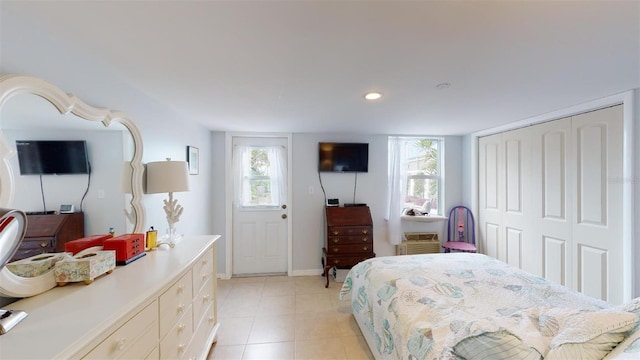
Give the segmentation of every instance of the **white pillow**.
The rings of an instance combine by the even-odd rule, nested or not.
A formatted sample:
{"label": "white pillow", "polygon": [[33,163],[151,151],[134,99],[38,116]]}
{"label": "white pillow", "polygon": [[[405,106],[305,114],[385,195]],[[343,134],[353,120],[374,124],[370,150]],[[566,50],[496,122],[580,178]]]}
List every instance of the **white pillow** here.
{"label": "white pillow", "polygon": [[544,359],[602,359],[623,340],[627,334],[638,322],[638,317],[634,313],[606,310],[593,312],[587,311],[577,313],[560,320],[561,324],[557,335],[552,339],[550,349]]}

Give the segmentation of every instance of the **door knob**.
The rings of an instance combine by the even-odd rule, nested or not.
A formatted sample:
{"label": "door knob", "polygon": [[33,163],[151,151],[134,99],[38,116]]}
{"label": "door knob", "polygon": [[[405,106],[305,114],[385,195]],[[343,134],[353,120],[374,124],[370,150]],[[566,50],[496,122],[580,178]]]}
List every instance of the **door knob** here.
{"label": "door knob", "polygon": [[282,204],[281,207],[282,209],[286,209],[287,207],[287,205],[286,204]]}
{"label": "door knob", "polygon": [[282,219],[287,219],[287,214],[283,214],[281,215]]}

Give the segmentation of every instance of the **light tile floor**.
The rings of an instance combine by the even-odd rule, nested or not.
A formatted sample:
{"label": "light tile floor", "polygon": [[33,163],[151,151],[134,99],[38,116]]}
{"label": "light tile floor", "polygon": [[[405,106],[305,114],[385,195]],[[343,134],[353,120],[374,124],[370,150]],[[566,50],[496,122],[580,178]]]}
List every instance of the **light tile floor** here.
{"label": "light tile floor", "polygon": [[331,281],[328,289],[324,287],[325,278],[321,276],[291,277],[282,276],[235,278],[228,280],[218,280],[218,313],[220,324],[217,343],[211,349],[208,360],[259,359],[320,359],[324,360],[337,359],[374,359],[352,315],[349,301],[339,301],[338,294],[341,284]]}

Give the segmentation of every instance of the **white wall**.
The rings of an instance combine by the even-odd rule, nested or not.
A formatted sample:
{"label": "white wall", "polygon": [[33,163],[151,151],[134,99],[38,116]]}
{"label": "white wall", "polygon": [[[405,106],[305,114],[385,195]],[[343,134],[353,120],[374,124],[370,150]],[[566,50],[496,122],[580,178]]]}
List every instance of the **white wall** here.
{"label": "white wall", "polygon": [[[143,162],[158,161],[170,157],[174,160],[186,160],[186,145],[198,147],[200,151],[200,175],[190,175],[191,191],[183,193],[176,193],[175,196],[185,209],[179,223],[176,225],[178,232],[188,234],[212,234],[211,219],[211,208],[212,156],[210,131],[199,124],[178,114],[167,104],[160,104],[128,83],[91,55],[74,52],[64,44],[37,31],[35,27],[4,12],[0,12],[0,31],[2,38],[0,45],[0,72],[25,74],[38,76],[56,85],[66,92],[74,94],[90,105],[123,111],[132,117],[140,130],[144,142]],[[147,212],[147,219],[145,227],[154,226],[163,234],[167,227],[162,202],[166,194],[145,195],[144,201]]]}
{"label": "white wall", "polygon": [[[321,268],[320,258],[325,236],[323,211],[325,200],[321,187],[317,170],[318,162],[318,142],[360,142],[369,143],[369,173],[358,173],[355,200],[354,193],[355,173],[320,173],[327,198],[338,198],[341,204],[350,202],[365,203],[369,206],[372,214],[374,239],[374,251],[377,256],[395,255],[395,247],[388,242],[386,215],[387,206],[388,140],[388,135],[338,134],[320,134],[302,133],[293,136],[293,236],[293,264],[294,274],[318,274]],[[444,206],[446,210],[462,202],[462,137],[445,137],[444,153],[445,157],[443,166],[445,174],[444,195]],[[437,231],[442,234],[446,222],[424,223],[404,222],[403,231],[419,232],[426,231]]]}

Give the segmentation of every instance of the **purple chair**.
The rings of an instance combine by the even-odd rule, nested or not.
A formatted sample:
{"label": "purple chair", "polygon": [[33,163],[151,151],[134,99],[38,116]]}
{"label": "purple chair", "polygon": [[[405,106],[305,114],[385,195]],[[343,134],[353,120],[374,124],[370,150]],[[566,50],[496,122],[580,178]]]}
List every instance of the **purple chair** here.
{"label": "purple chair", "polygon": [[447,234],[447,242],[442,245],[446,254],[452,251],[476,253],[477,249],[475,243],[475,224],[473,215],[470,209],[464,206],[455,206],[449,211]]}

